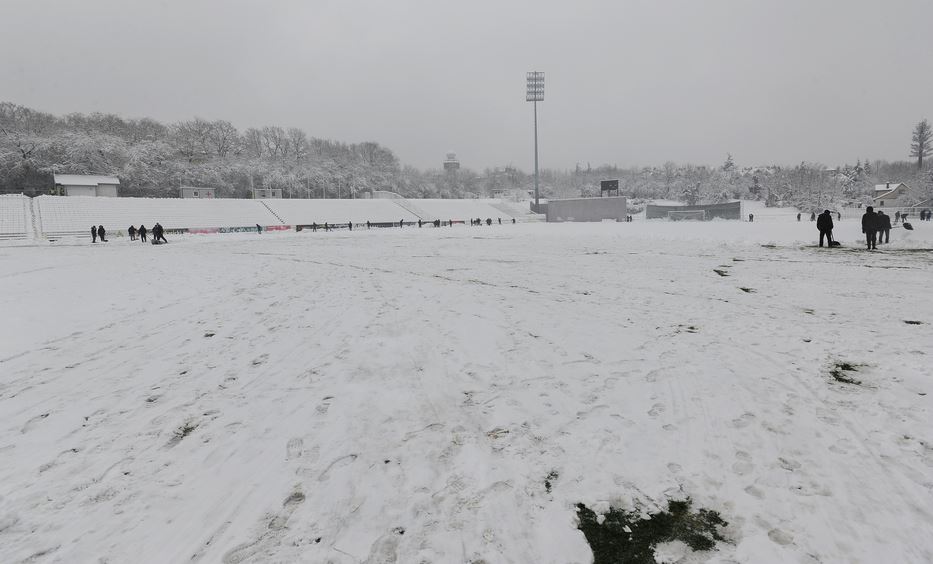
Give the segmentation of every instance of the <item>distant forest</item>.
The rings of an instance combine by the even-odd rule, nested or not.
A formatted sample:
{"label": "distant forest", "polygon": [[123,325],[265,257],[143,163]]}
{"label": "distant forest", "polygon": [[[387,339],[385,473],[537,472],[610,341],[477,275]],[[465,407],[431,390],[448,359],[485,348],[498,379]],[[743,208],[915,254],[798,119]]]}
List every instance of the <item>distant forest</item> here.
{"label": "distant forest", "polygon": [[[392,151],[376,142],[348,143],[312,137],[301,129],[272,126],[239,130],[227,121],[190,120],[167,125],[151,119],[128,119],[112,114],[74,114],[56,116],[4,101],[0,106],[0,193],[45,194],[52,189],[52,173],[115,175],[121,179],[121,196],[175,197],[181,185],[215,187],[218,197],[250,197],[251,188],[281,188],[286,198],[357,198],[372,190],[388,190],[412,198],[473,198],[505,193],[518,198],[533,187],[533,176],[510,165],[478,171],[462,168],[458,171],[422,170],[402,165]],[[619,179],[622,194],[635,198],[661,198],[697,203],[714,202],[740,198],[765,200],[769,205],[791,205],[806,209],[870,202],[872,186],[890,181],[907,183],[915,200],[933,197],[933,169],[923,162],[858,159],[853,163],[830,166],[808,161],[795,166],[738,166],[728,154],[722,165],[713,167],[667,163],[655,167],[578,166],[573,170],[542,169],[540,179],[542,198],[598,195],[600,179]],[[905,133],[905,157],[910,146]]]}

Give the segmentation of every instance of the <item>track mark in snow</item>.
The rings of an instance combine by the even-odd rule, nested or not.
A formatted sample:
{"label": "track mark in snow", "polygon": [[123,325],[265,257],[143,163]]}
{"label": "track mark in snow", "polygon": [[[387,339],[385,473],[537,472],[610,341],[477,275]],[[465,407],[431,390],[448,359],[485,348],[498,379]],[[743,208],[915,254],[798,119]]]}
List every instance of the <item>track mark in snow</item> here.
{"label": "track mark in snow", "polygon": [[25,433],[32,429],[37,423],[47,418],[50,414],[50,412],[47,412],[29,419],[21,429],[21,433]]}
{"label": "track mark in snow", "polygon": [[407,433],[403,439],[403,441],[407,441],[413,438],[419,434],[423,432],[428,431],[438,430],[444,428],[444,425],[441,423],[433,423],[428,425],[421,429]]}
{"label": "track mark in snow", "polygon": [[293,460],[298,458],[302,455],[304,442],[302,438],[295,437],[288,440],[286,447],[286,460]]}
{"label": "track mark in snow", "polygon": [[321,473],[318,478],[319,481],[324,481],[328,479],[331,470],[351,463],[358,458],[358,454],[349,454],[336,459],[329,464]]}
{"label": "track mark in snow", "polygon": [[746,427],[752,423],[756,418],[754,414],[749,412],[745,412],[740,416],[736,418],[731,421],[731,425],[736,428],[742,428]]}
{"label": "track mark in snow", "polygon": [[770,530],[768,534],[769,539],[778,544],[783,546],[791,544],[793,541],[793,535],[787,532],[780,529],[775,528]]}

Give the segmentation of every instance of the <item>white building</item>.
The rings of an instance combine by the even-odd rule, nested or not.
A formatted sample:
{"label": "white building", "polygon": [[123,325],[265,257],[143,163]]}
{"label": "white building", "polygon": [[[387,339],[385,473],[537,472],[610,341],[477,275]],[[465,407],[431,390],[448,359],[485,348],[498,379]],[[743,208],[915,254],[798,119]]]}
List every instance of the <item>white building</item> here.
{"label": "white building", "polygon": [[908,189],[907,185],[903,183],[889,183],[874,186],[873,205],[878,208],[887,207],[902,207],[907,205]]}
{"label": "white building", "polygon": [[281,199],[283,196],[282,189],[276,188],[254,188],[252,192],[253,196],[253,199]]}
{"label": "white building", "polygon": [[118,197],[118,187],[120,183],[118,178],[111,176],[54,174],[54,180],[55,188],[57,194],[67,196],[83,196]]}
{"label": "white building", "polygon": [[215,188],[186,186],[180,186],[180,198],[192,198],[211,199],[215,198]]}

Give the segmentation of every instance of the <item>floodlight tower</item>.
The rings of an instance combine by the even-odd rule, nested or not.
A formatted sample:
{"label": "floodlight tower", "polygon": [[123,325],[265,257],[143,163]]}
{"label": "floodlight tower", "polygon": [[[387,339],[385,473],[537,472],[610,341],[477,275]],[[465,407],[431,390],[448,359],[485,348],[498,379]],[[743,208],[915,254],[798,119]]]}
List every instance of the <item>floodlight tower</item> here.
{"label": "floodlight tower", "polygon": [[534,105],[534,156],[535,162],[534,177],[535,199],[535,212],[539,207],[539,186],[538,163],[537,115],[537,102],[544,100],[544,72],[534,71],[526,72],[526,101],[532,101]]}

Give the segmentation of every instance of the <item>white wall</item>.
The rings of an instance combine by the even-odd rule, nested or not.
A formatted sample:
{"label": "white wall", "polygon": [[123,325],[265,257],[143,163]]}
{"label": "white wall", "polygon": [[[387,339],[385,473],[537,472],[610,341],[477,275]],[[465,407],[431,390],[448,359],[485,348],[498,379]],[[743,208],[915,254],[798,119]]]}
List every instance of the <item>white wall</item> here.
{"label": "white wall", "polygon": [[117,185],[105,184],[101,184],[97,186],[96,195],[104,197],[118,197]]}
{"label": "white wall", "polygon": [[68,186],[64,186],[65,195],[70,196],[97,196],[97,187],[93,186]]}

